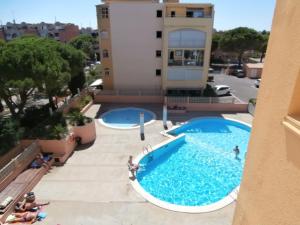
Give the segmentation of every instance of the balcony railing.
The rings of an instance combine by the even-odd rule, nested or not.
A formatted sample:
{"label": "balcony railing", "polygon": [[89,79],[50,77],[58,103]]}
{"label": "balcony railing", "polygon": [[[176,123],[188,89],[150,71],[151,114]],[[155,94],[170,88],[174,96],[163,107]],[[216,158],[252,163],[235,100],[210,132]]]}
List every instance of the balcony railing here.
{"label": "balcony railing", "polygon": [[212,15],[211,14],[207,14],[202,16],[195,16],[179,15],[174,15],[176,16],[169,14],[168,14],[164,17],[171,18],[169,17],[176,18],[186,18],[197,19],[208,18],[212,18]]}

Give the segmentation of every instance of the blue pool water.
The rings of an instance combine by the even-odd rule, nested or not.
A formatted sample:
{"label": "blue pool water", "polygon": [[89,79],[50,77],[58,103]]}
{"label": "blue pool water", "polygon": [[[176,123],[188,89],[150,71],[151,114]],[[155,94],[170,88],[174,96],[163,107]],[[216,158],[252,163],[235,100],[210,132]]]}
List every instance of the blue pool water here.
{"label": "blue pool water", "polygon": [[[194,120],[170,132],[173,135],[185,134],[186,135],[174,141],[143,157],[140,162],[142,168],[137,173],[137,180],[144,189],[154,197],[172,204],[187,206],[202,206],[214,203],[224,198],[230,193],[240,184],[250,132],[250,127],[234,121],[218,118],[206,118]],[[236,160],[233,148],[238,144],[240,151],[239,158]]]}
{"label": "blue pool water", "polygon": [[145,109],[129,107],[131,108],[121,108],[112,110],[105,113],[101,116],[100,120],[106,125],[110,127],[124,129],[139,126],[140,120],[140,113],[143,112],[144,114],[144,123],[146,123],[154,119],[155,119],[155,114]]}

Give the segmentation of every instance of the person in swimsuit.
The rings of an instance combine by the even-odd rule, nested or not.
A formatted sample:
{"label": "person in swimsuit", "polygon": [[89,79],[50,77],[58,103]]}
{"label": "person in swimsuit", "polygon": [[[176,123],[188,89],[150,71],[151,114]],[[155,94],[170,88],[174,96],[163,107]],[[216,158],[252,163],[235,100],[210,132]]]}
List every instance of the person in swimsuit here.
{"label": "person in swimsuit", "polygon": [[38,220],[38,216],[39,212],[22,212],[18,213],[13,213],[11,214],[15,217],[14,218],[6,222],[10,223],[27,222],[33,223],[37,221]]}
{"label": "person in swimsuit", "polygon": [[238,157],[240,153],[239,147],[237,145],[233,150],[233,151],[235,154],[235,159],[239,159],[239,157]]}
{"label": "person in swimsuit", "polygon": [[40,208],[42,206],[51,204],[49,203],[51,202],[42,203],[38,203],[34,200],[36,200],[35,196],[33,192],[30,192],[26,194],[24,201],[20,202],[17,203],[15,209],[17,212],[21,212],[32,211],[36,209],[36,210]]}
{"label": "person in swimsuit", "polygon": [[134,164],[133,161],[133,156],[130,155],[129,157],[128,164],[128,169],[131,173],[132,175],[132,179],[135,179],[135,172],[139,169],[139,165],[138,164]]}

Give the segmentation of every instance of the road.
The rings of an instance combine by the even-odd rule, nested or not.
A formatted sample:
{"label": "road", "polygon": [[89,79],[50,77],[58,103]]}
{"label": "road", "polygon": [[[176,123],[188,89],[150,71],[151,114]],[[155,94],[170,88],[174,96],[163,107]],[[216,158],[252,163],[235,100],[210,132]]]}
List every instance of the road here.
{"label": "road", "polygon": [[255,84],[255,79],[250,79],[246,77],[244,78],[238,78],[234,76],[230,76],[223,74],[218,74],[214,73],[214,81],[213,85],[216,85],[221,84],[230,86],[232,90],[232,95],[236,96],[236,97],[245,102],[247,102],[252,98],[256,98],[258,90],[259,89],[255,87],[254,82]]}

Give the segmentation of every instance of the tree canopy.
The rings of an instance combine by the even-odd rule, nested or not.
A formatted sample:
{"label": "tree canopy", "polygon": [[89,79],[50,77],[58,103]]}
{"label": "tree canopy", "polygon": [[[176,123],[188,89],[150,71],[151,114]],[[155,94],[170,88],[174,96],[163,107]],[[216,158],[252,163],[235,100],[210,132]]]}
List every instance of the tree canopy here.
{"label": "tree canopy", "polygon": [[95,56],[96,53],[94,47],[96,43],[97,45],[97,39],[87,34],[83,34],[74,38],[70,41],[70,45],[71,45],[75,48],[84,52],[85,53],[87,58],[93,61],[95,61],[96,57]]}
{"label": "tree canopy", "polygon": [[263,40],[263,35],[255,30],[250,28],[244,27],[239,27],[234,29],[223,32],[225,33],[221,36],[219,44],[222,50],[230,52],[234,52],[238,53],[239,59],[239,64],[241,64],[242,57],[244,52],[248,50],[255,50],[259,51],[261,44]]}
{"label": "tree canopy", "polygon": [[52,96],[56,95],[65,87],[66,87],[72,76],[78,75],[83,68],[84,62],[83,54],[79,51],[68,45],[62,44],[54,40],[44,38],[32,37],[22,37],[5,44],[0,47],[0,98],[2,98],[14,116],[22,113],[29,96],[37,89],[42,90],[49,96],[50,103],[53,105]]}

